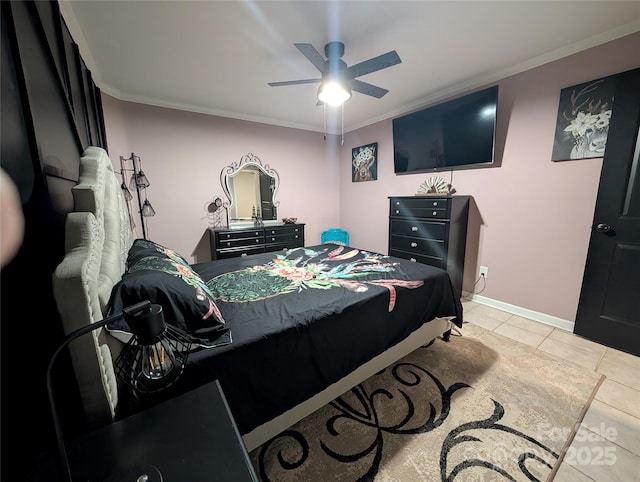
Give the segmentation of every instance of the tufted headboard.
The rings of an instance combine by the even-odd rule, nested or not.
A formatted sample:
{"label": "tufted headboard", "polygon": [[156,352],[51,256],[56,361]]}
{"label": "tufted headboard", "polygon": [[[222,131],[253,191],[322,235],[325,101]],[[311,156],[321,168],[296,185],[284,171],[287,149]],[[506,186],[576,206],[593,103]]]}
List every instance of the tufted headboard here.
{"label": "tufted headboard", "polygon": [[[72,188],[75,210],[67,215],[65,227],[65,256],[53,274],[53,290],[59,314],[66,334],[100,320],[106,315],[112,288],[121,279],[126,267],[126,258],[133,241],[128,208],[108,155],[104,149],[96,147],[88,147],[80,158],[79,183]],[[121,343],[101,328],[79,338],[69,345],[69,350],[82,402],[88,423],[94,427],[114,420],[118,399],[117,386],[112,357],[116,357],[121,349]]]}

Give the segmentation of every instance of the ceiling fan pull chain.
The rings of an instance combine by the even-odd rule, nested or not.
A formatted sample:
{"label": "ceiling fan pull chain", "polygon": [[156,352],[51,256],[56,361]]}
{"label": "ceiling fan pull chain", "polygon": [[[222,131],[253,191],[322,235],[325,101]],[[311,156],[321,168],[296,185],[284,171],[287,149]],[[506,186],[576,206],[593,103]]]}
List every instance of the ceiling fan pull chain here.
{"label": "ceiling fan pull chain", "polygon": [[324,140],[326,141],[327,136],[326,119],[326,103],[323,103],[323,112],[324,130]]}
{"label": "ceiling fan pull chain", "polygon": [[344,104],[345,103],[341,104],[341,135],[342,133],[341,141],[341,145],[344,145]]}

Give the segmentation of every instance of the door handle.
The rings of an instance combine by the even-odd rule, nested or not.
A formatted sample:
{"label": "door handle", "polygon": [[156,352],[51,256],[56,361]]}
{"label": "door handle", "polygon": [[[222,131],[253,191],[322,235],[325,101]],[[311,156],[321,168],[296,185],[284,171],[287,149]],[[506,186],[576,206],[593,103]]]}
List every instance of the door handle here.
{"label": "door handle", "polygon": [[596,226],[596,230],[600,232],[605,233],[610,232],[612,228],[611,227],[610,225],[602,223],[601,223]]}

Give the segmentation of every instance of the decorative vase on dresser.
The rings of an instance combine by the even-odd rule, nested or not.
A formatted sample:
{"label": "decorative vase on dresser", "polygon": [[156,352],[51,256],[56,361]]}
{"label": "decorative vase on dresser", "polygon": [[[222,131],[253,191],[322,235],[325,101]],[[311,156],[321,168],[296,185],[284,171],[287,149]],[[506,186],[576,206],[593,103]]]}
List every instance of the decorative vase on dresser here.
{"label": "decorative vase on dresser", "polygon": [[211,256],[213,260],[290,249],[304,246],[304,224],[280,224],[282,225],[264,226],[242,229],[217,229],[209,228],[211,251]]}
{"label": "decorative vase on dresser", "polygon": [[406,196],[390,197],[389,226],[389,255],[438,267],[448,272],[455,290],[461,297],[463,278],[467,228],[470,196],[430,196]]}

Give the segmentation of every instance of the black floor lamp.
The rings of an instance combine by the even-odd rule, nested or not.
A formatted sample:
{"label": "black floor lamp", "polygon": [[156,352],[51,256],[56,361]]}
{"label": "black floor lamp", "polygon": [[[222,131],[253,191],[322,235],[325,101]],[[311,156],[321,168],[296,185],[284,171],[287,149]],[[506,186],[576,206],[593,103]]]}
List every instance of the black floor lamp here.
{"label": "black floor lamp", "polygon": [[[72,481],[71,471],[65,445],[63,432],[53,392],[53,381],[52,377],[53,367],[60,353],[64,349],[74,340],[106,325],[124,318],[128,321],[133,333],[131,340],[124,346],[121,353],[114,363],[116,376],[135,391],[141,393],[150,393],[162,390],[176,381],[183,371],[193,344],[189,336],[176,328],[165,323],[161,306],[147,301],[143,301],[105,318],[68,334],[62,343],[54,353],[47,368],[47,390],[57,443],[59,461],[63,479],[68,482]],[[108,481],[143,480],[149,482],[162,482],[162,477],[158,469],[150,464],[129,469],[124,473],[117,470]]]}
{"label": "black floor lamp", "polygon": [[[121,186],[127,203],[133,199],[132,190],[136,191],[139,212],[141,221],[143,238],[148,240],[145,218],[154,216],[156,212],[148,200],[146,194],[146,188],[150,186],[150,183],[141,167],[141,159],[132,152],[131,157],[127,158],[120,156],[122,182]],[[128,188],[127,186],[125,172],[130,172],[131,176]],[[131,162],[131,167],[126,167],[126,162]],[[144,194],[144,200],[142,200],[142,194]]]}

